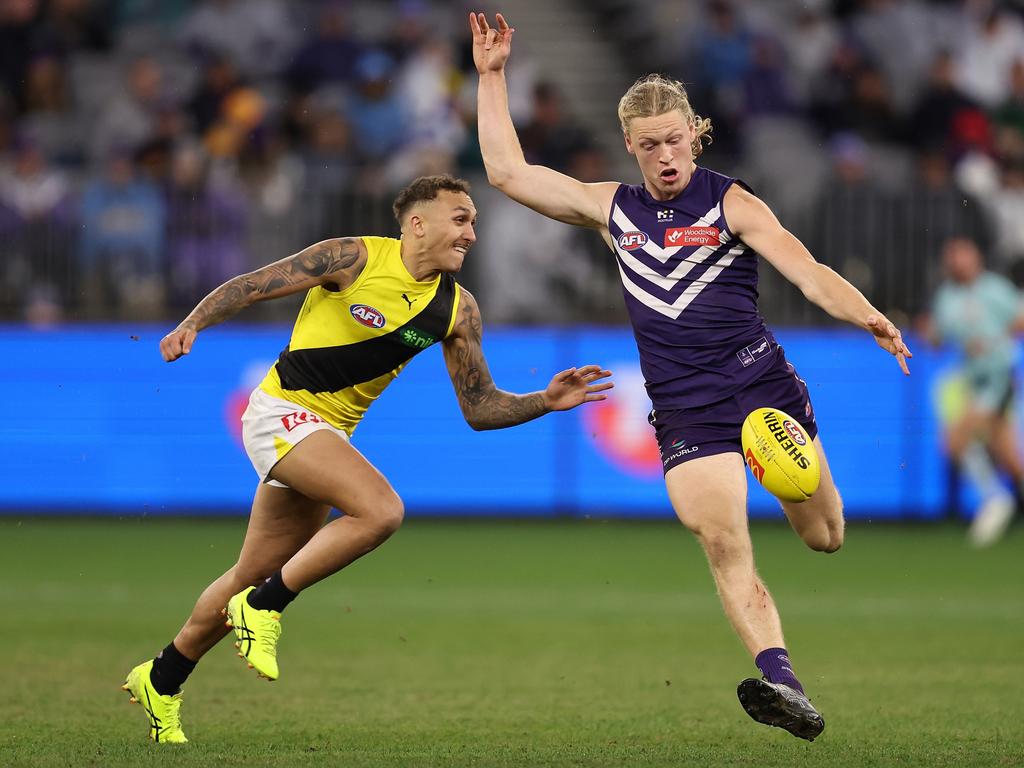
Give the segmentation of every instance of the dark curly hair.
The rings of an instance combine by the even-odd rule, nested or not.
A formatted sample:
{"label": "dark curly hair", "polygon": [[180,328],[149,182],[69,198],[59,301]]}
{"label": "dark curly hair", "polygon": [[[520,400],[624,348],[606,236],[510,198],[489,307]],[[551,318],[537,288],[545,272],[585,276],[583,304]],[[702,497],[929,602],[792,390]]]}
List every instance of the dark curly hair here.
{"label": "dark curly hair", "polygon": [[398,194],[393,204],[393,212],[400,226],[405,215],[419,201],[428,201],[436,199],[438,194],[441,190],[469,194],[470,184],[466,181],[447,174],[423,176],[414,180]]}

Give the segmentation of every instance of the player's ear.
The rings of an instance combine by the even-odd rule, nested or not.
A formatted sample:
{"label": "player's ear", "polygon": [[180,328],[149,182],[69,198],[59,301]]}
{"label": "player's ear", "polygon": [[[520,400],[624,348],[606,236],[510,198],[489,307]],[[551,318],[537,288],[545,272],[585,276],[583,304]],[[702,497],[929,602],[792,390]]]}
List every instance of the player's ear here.
{"label": "player's ear", "polygon": [[628,131],[623,131],[623,135],[626,148],[629,154],[635,154],[634,148],[631,141]]}
{"label": "player's ear", "polygon": [[414,213],[409,216],[409,230],[416,236],[422,237],[425,231],[425,224],[424,219],[420,214]]}

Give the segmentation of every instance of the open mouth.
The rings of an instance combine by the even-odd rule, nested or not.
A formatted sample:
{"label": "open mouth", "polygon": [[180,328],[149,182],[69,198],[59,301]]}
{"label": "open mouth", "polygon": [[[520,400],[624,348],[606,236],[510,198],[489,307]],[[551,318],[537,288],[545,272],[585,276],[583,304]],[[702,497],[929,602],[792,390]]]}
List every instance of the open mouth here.
{"label": "open mouth", "polygon": [[679,178],[679,174],[678,170],[674,169],[664,169],[659,175],[660,179],[667,182],[674,182]]}
{"label": "open mouth", "polygon": [[465,256],[469,249],[468,245],[459,244],[454,246],[454,250]]}

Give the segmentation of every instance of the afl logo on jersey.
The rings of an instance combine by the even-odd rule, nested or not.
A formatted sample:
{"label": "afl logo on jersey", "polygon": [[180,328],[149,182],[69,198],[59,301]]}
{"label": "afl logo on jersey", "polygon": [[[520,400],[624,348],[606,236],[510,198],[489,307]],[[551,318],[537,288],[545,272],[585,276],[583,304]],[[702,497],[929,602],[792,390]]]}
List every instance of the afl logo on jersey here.
{"label": "afl logo on jersey", "polygon": [[618,239],[618,246],[624,250],[631,251],[640,248],[648,242],[648,237],[644,232],[638,231],[629,231],[620,235]]}
{"label": "afl logo on jersey", "polygon": [[383,328],[386,323],[385,318],[381,312],[374,308],[363,304],[355,304],[350,306],[350,312],[354,319],[365,326],[378,329]]}

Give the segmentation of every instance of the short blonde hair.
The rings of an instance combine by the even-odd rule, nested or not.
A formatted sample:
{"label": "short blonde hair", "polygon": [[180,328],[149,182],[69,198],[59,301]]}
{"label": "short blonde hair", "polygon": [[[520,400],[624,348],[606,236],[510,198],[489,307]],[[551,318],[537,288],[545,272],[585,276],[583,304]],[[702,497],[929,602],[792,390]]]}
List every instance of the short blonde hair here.
{"label": "short blonde hair", "polygon": [[710,144],[712,127],[710,119],[696,115],[690,103],[686,89],[682,83],[660,74],[654,73],[639,78],[623,95],[618,104],[618,114],[623,132],[628,134],[630,122],[635,118],[657,116],[675,110],[679,110],[687,122],[695,127],[696,135],[692,144],[692,149],[695,159],[702,153],[705,141]]}

